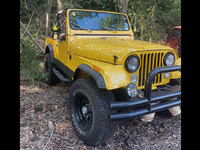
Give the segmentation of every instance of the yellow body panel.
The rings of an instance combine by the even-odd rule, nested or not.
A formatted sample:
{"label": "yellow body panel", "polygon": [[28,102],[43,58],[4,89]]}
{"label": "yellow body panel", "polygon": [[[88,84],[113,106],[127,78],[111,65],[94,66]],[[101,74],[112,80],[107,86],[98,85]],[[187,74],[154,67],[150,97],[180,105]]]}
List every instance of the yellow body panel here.
{"label": "yellow body panel", "polygon": [[75,37],[71,43],[71,52],[72,52],[81,56],[89,58],[106,62],[113,63],[114,61],[113,55],[119,56],[118,57],[117,61],[116,59],[116,64],[121,64],[123,57],[129,53],[140,51],[152,50],[169,49],[167,46],[160,45],[143,41],[135,40],[134,40],[130,37],[118,37],[114,36],[116,37],[91,37],[83,38]]}
{"label": "yellow body panel", "polygon": [[[131,84],[130,78],[132,74],[136,74],[139,78],[139,73],[141,65],[137,71],[133,73],[129,73],[125,70],[124,63],[121,63],[124,65],[113,65],[113,63],[109,63],[91,59],[77,55],[73,55],[74,62],[72,64],[68,64],[73,67],[71,68],[74,72],[75,71],[77,67],[83,63],[86,64],[92,68],[92,66],[97,66],[100,70],[99,72],[103,77],[106,85],[106,89],[110,90],[119,88],[123,87],[125,88],[130,82]],[[162,82],[155,85],[153,83],[152,89],[156,89],[156,86],[165,84],[169,83],[170,79],[172,79],[172,75],[174,79],[182,77],[179,71],[176,71],[179,73],[173,72],[172,71],[170,78],[165,79],[163,73],[162,76]],[[136,83],[138,89],[144,89],[144,86],[140,86],[138,85],[139,79]],[[145,52],[136,52],[138,53],[134,53],[134,54],[139,56],[140,55],[144,53]],[[123,62],[125,62],[126,58],[131,54],[129,54],[124,58]],[[168,52],[167,50],[164,50],[162,51],[164,54]],[[145,79],[143,80],[146,80],[146,77],[144,77]],[[150,70],[149,68],[148,73]],[[154,53],[156,53],[155,51]]]}
{"label": "yellow body panel", "polygon": [[[99,72],[102,76],[106,85],[106,89],[110,90],[125,87],[130,83],[131,83],[130,78],[131,74],[135,74],[141,79],[136,82],[138,89],[144,89],[144,83],[146,79],[148,73],[153,69],[157,67],[163,66],[163,59],[165,54],[170,51],[170,52],[174,53],[176,61],[174,65],[181,65],[181,60],[178,55],[174,50],[167,46],[146,42],[144,41],[134,40],[134,35],[132,30],[126,31],[99,31],[92,30],[91,32],[87,30],[74,30],[70,28],[69,23],[69,18],[68,12],[72,9],[68,9],[66,13],[66,41],[62,41],[55,39],[50,38],[46,38],[46,45],[51,44],[53,48],[54,53],[54,57],[57,59],[74,72],[82,64],[88,64],[91,68],[94,66],[99,68]],[[133,73],[128,73],[125,68],[124,64],[128,56],[135,54],[140,60],[140,65],[137,71]],[[163,85],[169,83],[170,79],[176,79],[181,77],[181,73],[179,71],[175,72],[171,72],[170,77],[166,79],[163,74],[157,76],[153,85],[151,89],[156,89],[156,86]],[[116,65],[113,65],[114,61],[113,55],[117,55]],[[88,36],[77,36],[76,34],[83,35],[83,34]],[[112,13],[106,11],[98,11],[103,12]],[[95,11],[93,10],[86,10],[89,11]],[[77,8],[72,10],[78,10]],[[128,19],[129,27],[130,23]],[[122,36],[124,35],[130,35],[128,36]],[[71,59],[68,59],[70,55]]]}

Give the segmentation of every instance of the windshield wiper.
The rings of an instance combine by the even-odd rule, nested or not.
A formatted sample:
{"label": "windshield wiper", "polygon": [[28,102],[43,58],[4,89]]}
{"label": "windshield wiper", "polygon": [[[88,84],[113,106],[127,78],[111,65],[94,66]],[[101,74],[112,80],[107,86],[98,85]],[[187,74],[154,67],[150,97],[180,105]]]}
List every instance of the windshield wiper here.
{"label": "windshield wiper", "polygon": [[115,28],[114,30],[106,27],[104,27],[100,25],[99,26],[100,28],[110,31],[115,31],[116,32]]}
{"label": "windshield wiper", "polygon": [[90,32],[92,31],[89,29],[85,29],[78,25],[74,23],[70,23],[77,27],[83,30],[88,30]]}

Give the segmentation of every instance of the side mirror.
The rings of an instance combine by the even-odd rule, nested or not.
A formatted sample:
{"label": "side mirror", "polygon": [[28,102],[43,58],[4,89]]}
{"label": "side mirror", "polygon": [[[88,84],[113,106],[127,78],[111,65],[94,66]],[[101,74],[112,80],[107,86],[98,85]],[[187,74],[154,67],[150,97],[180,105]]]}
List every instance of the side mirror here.
{"label": "side mirror", "polygon": [[53,26],[52,31],[55,32],[59,32],[60,30],[60,23],[57,21],[53,23]]}
{"label": "side mirror", "polygon": [[132,25],[131,27],[134,33],[135,31],[136,33],[136,25]]}

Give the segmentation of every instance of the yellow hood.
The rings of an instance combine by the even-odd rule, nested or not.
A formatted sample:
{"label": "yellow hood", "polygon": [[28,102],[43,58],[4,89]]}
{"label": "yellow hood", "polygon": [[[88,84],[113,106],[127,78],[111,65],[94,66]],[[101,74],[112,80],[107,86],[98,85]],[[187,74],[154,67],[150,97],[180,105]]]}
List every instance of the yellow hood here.
{"label": "yellow hood", "polygon": [[127,54],[131,52],[134,52],[144,50],[151,50],[166,49],[170,49],[169,47],[153,43],[130,39],[132,38],[115,38],[95,37],[93,38],[89,38],[79,39],[75,38],[71,43],[71,49],[74,54],[85,57],[93,59],[111,63],[114,63],[114,59],[113,55],[115,55],[118,57],[116,63],[117,64],[121,64],[123,57]]}

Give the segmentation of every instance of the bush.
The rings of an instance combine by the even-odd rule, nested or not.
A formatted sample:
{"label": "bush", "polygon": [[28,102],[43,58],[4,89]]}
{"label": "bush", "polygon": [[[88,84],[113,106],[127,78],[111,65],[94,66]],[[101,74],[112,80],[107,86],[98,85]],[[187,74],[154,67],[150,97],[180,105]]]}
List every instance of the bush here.
{"label": "bush", "polygon": [[43,61],[39,60],[39,58],[42,54],[42,52],[40,52],[34,44],[33,42],[26,38],[27,39],[21,39],[20,42],[20,78],[28,78],[30,82],[34,83],[34,82],[42,80],[44,75],[43,74],[43,69],[44,65]]}

